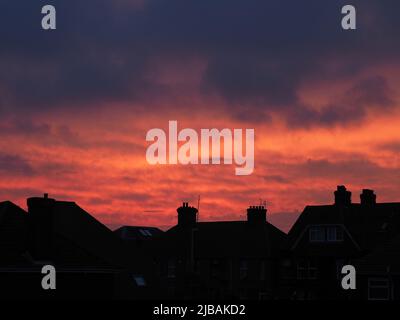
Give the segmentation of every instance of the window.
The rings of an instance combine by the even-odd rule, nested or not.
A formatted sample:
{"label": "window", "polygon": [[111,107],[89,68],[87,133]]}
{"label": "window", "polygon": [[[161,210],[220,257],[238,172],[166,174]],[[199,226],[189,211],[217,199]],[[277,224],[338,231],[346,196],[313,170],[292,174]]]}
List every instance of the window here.
{"label": "window", "polygon": [[151,232],[149,230],[141,229],[139,231],[142,235],[147,237],[148,236],[152,236]]}
{"label": "window", "polygon": [[336,231],[336,227],[327,227],[327,241],[336,241],[337,236]]}
{"label": "window", "polygon": [[136,276],[133,276],[135,282],[137,286],[142,287],[146,286],[146,282],[143,276],[138,275],[134,275]]}
{"label": "window", "polygon": [[311,279],[317,279],[317,275],[318,271],[316,266],[313,262],[309,261],[308,270],[308,278]]}
{"label": "window", "polygon": [[268,300],[268,294],[265,292],[259,292],[259,300]]}
{"label": "window", "polygon": [[297,263],[297,279],[317,279],[318,274],[318,270],[316,266],[312,261],[306,260],[299,260]]}
{"label": "window", "polygon": [[305,261],[299,261],[297,264],[297,279],[307,279],[308,277],[307,265]]}
{"label": "window", "polygon": [[246,279],[248,275],[248,262],[244,260],[240,261],[240,267],[239,271],[240,277],[241,280]]}
{"label": "window", "polygon": [[328,225],[326,235],[327,233],[327,241],[332,242],[339,241],[343,241],[343,231],[341,227],[339,226],[329,226]]}
{"label": "window", "polygon": [[175,278],[176,276],[176,265],[175,261],[171,259],[171,260],[168,261],[167,270],[167,277],[170,278]]}
{"label": "window", "polygon": [[309,232],[309,236],[310,242],[321,242],[325,241],[325,228],[321,226],[314,226],[310,228]]}
{"label": "window", "polygon": [[314,226],[310,227],[309,232],[309,238],[310,242],[334,242],[343,241],[343,230],[341,226],[332,225],[330,226]]}
{"label": "window", "polygon": [[371,278],[369,279],[368,280],[368,299],[371,300],[389,300],[390,296],[390,291],[389,280],[385,278]]}

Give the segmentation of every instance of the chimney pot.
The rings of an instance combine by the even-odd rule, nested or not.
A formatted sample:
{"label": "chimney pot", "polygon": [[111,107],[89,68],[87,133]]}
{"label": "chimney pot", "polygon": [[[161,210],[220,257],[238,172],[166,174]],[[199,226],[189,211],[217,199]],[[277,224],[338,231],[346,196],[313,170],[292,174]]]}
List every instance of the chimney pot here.
{"label": "chimney pot", "polygon": [[42,260],[51,260],[53,252],[53,221],[55,200],[48,197],[47,193],[42,197],[35,197],[27,199],[29,225],[30,230],[29,250],[35,259]]}
{"label": "chimney pot", "polygon": [[335,200],[335,204],[338,205],[347,206],[351,204],[351,192],[347,190],[345,186],[343,185],[339,185],[341,186],[337,186],[337,190],[334,192]]}
{"label": "chimney pot", "polygon": [[261,224],[266,222],[266,215],[267,211],[265,207],[263,206],[249,206],[249,207],[247,210],[247,219],[248,223],[257,224]]}
{"label": "chimney pot", "polygon": [[376,203],[376,195],[373,190],[367,189],[363,189],[361,194],[360,195],[361,204],[364,205],[375,205]]}
{"label": "chimney pot", "polygon": [[194,226],[196,223],[198,210],[194,207],[189,206],[189,202],[183,202],[183,204],[181,207],[177,208],[178,216],[178,225],[187,227],[188,226]]}

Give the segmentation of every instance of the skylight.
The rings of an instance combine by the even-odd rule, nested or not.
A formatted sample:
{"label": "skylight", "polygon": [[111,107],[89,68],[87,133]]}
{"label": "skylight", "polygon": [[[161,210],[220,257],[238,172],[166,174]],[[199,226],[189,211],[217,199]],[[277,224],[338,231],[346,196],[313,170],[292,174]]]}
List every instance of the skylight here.
{"label": "skylight", "polygon": [[137,286],[142,287],[146,286],[146,282],[143,276],[137,275],[132,277],[134,278],[134,279]]}
{"label": "skylight", "polygon": [[152,234],[149,230],[143,229],[141,229],[139,230],[142,235],[145,236],[150,236],[151,238]]}

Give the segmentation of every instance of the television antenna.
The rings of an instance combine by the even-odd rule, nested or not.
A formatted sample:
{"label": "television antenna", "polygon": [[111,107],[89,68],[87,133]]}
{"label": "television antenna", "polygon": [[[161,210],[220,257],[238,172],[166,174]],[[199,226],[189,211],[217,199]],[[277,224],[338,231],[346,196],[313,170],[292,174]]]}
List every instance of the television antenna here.
{"label": "television antenna", "polygon": [[199,218],[200,206],[200,195],[198,195],[198,204],[197,209],[198,211],[196,220],[198,220],[195,222],[198,222]]}

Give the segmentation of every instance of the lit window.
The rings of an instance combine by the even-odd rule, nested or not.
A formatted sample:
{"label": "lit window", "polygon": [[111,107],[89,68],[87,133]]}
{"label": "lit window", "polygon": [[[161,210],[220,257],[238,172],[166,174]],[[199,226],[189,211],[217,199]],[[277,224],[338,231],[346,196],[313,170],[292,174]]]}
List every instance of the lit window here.
{"label": "lit window", "polygon": [[309,228],[309,238],[310,242],[321,242],[325,241],[325,228],[324,228],[320,226],[314,226]]}
{"label": "lit window", "polygon": [[388,279],[384,278],[370,278],[372,279],[368,279],[368,299],[371,300],[389,300],[390,296],[390,288]]}

